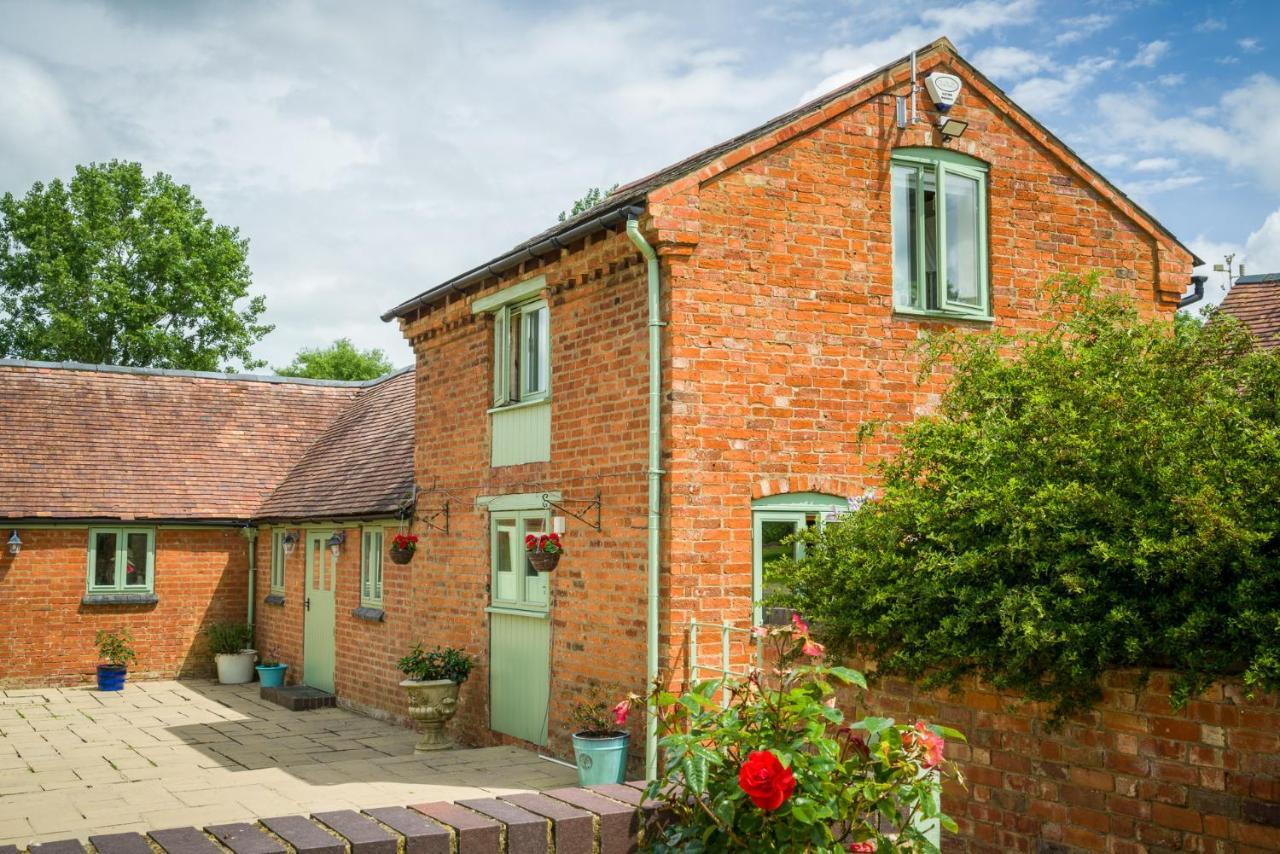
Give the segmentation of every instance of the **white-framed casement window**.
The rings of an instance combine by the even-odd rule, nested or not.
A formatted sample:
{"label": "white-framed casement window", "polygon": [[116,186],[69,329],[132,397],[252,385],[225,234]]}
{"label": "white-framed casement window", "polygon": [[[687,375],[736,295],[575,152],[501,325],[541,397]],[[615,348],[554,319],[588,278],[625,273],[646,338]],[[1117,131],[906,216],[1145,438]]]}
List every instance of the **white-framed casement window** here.
{"label": "white-framed casement window", "polygon": [[527,557],[525,538],[529,535],[542,535],[549,531],[549,510],[531,510],[491,511],[491,531],[492,601],[495,606],[537,611],[546,609],[549,604],[549,588],[547,576],[536,571]]}
{"label": "white-framed casement window", "polygon": [[362,532],[361,591],[360,603],[362,607],[381,609],[383,604],[383,554],[384,533],[381,527],[365,527]]}
{"label": "white-framed casement window", "polygon": [[494,406],[540,401],[547,398],[549,393],[550,365],[549,309],[545,300],[537,299],[499,309],[495,314],[495,373]]}
{"label": "white-framed casement window", "polygon": [[270,560],[270,594],[283,595],[285,586],[285,559],[284,538],[287,532],[281,529],[276,529],[272,533]]}
{"label": "white-framed casement window", "polygon": [[154,530],[147,528],[96,528],[89,528],[87,589],[89,593],[154,593]]}
{"label": "white-framed casement window", "polygon": [[891,161],[893,269],[893,296],[895,312],[977,318],[991,317],[988,259],[987,218],[987,166],[973,157],[946,150],[914,147],[894,150]]}

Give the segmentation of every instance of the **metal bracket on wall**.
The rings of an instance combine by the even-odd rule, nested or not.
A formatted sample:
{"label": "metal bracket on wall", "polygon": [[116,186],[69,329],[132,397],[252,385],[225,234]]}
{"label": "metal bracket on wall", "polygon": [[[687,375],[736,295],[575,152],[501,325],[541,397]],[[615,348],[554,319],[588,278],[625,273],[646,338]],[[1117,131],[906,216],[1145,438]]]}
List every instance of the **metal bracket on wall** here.
{"label": "metal bracket on wall", "polygon": [[[421,521],[430,529],[446,534],[449,534],[450,507],[450,503],[447,498],[440,507],[432,509],[417,517]],[[438,524],[436,520],[443,518],[443,524]]]}
{"label": "metal bracket on wall", "polygon": [[[602,531],[601,511],[602,503],[602,491],[598,488],[593,499],[572,499],[562,498],[559,503],[550,499],[549,493],[543,493],[542,502],[544,508],[553,509],[570,516],[599,532]],[[584,504],[580,512],[576,512],[562,505],[566,503]],[[595,521],[591,521],[588,516],[594,509]]]}

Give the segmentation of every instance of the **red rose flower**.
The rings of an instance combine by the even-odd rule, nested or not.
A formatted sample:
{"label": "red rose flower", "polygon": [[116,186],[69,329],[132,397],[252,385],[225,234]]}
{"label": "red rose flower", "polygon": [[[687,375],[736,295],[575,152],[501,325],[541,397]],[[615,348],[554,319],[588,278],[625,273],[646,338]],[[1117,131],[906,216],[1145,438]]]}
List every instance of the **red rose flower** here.
{"label": "red rose flower", "polygon": [[915,730],[904,732],[902,736],[903,747],[909,750],[917,745],[923,750],[922,765],[925,769],[930,769],[940,764],[943,760],[944,739],[940,736],[928,729],[923,721],[915,723]]}
{"label": "red rose flower", "polygon": [[738,778],[740,787],[748,796],[754,805],[762,810],[771,811],[778,809],[793,793],[796,787],[796,781],[791,770],[783,766],[777,757],[770,751],[752,751],[741,767]]}
{"label": "red rose flower", "polygon": [[847,850],[850,852],[872,852],[872,854],[876,851],[876,844],[869,841],[860,841],[850,843]]}

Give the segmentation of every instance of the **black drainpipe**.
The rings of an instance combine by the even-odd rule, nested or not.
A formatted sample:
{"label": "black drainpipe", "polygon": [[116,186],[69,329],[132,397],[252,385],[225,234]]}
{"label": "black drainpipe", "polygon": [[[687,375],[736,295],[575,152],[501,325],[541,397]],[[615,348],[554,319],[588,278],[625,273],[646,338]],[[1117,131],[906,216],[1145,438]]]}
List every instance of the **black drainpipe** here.
{"label": "black drainpipe", "polygon": [[1191,277],[1192,291],[1191,293],[1182,297],[1178,304],[1178,308],[1182,308],[1196,303],[1204,299],[1205,285],[1207,281],[1207,275],[1195,275]]}

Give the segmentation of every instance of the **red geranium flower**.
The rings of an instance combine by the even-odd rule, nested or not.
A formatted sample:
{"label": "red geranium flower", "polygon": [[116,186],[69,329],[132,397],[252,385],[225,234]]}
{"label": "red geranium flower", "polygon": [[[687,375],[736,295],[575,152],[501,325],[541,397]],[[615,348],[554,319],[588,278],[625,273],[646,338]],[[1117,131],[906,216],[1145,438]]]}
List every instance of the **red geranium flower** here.
{"label": "red geranium flower", "polygon": [[738,778],[740,788],[744,791],[755,806],[762,810],[771,811],[778,809],[793,793],[796,787],[796,781],[791,770],[783,766],[777,757],[770,751],[752,751],[741,767]]}

